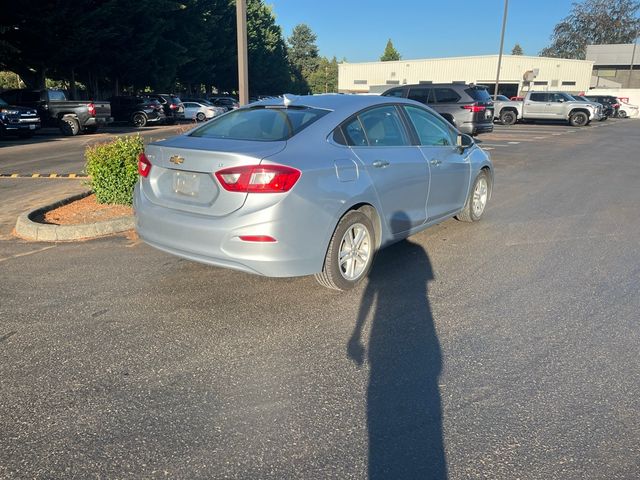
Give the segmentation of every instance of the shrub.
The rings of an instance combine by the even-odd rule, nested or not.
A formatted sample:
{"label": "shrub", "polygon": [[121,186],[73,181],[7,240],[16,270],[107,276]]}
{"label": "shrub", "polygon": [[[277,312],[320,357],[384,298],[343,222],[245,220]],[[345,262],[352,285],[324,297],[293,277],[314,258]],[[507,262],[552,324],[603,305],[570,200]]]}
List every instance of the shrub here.
{"label": "shrub", "polygon": [[89,184],[96,196],[98,203],[129,205],[132,204],[133,190],[138,178],[137,161],[139,153],[143,151],[144,144],[140,136],[119,137],[109,142],[87,147],[85,154],[86,163],[85,168],[86,172],[90,177]]}

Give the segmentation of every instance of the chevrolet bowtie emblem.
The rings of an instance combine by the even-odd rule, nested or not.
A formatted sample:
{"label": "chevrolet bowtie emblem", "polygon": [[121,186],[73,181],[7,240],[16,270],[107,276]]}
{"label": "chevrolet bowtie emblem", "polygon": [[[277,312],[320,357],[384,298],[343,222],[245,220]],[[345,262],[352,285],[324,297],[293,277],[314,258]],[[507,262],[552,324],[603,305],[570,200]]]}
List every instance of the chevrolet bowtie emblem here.
{"label": "chevrolet bowtie emblem", "polygon": [[184,162],[184,158],[178,155],[174,155],[170,157],[170,162],[174,163],[175,164],[181,164]]}

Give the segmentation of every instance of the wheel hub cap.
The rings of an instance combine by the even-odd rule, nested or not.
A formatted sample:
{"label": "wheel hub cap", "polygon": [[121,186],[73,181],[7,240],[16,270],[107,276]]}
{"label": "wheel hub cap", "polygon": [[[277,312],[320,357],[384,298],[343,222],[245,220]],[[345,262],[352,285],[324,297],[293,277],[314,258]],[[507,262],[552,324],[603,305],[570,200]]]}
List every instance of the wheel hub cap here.
{"label": "wheel hub cap", "polygon": [[341,240],[339,252],[339,266],[341,274],[346,280],[352,281],[358,279],[364,272],[369,262],[371,254],[371,239],[368,231],[363,225],[358,223],[353,225],[346,231]]}
{"label": "wheel hub cap", "polygon": [[481,178],[477,183],[474,189],[473,196],[472,207],[474,215],[478,217],[482,214],[486,205],[487,200],[488,196],[488,186],[486,178]]}

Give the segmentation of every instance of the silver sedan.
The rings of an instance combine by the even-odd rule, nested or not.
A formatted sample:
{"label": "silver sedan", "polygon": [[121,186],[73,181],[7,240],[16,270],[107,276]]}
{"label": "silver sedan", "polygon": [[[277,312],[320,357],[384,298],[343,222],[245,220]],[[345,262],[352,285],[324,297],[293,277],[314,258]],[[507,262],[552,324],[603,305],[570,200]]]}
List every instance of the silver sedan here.
{"label": "silver sedan", "polygon": [[140,180],[135,188],[134,203],[137,230],[142,240],[159,249],[195,261],[273,277],[314,275],[322,285],[342,291],[354,287],[367,276],[375,251],[451,217],[470,222],[480,220],[491,194],[493,167],[489,156],[468,136],[459,133],[429,107],[407,99],[375,96],[321,95],[270,99],[227,113],[183,135],[148,145],[139,159]]}

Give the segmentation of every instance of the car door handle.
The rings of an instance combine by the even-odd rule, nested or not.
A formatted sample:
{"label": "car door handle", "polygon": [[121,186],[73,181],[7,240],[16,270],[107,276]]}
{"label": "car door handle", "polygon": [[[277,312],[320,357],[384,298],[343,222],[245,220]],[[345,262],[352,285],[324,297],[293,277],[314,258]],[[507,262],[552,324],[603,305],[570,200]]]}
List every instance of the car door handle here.
{"label": "car door handle", "polygon": [[384,160],[377,160],[372,163],[372,165],[376,168],[384,168],[388,166],[389,164],[389,162]]}
{"label": "car door handle", "polygon": [[435,166],[439,166],[442,162],[441,160],[436,159],[432,159],[431,161],[430,159],[430,164]]}

